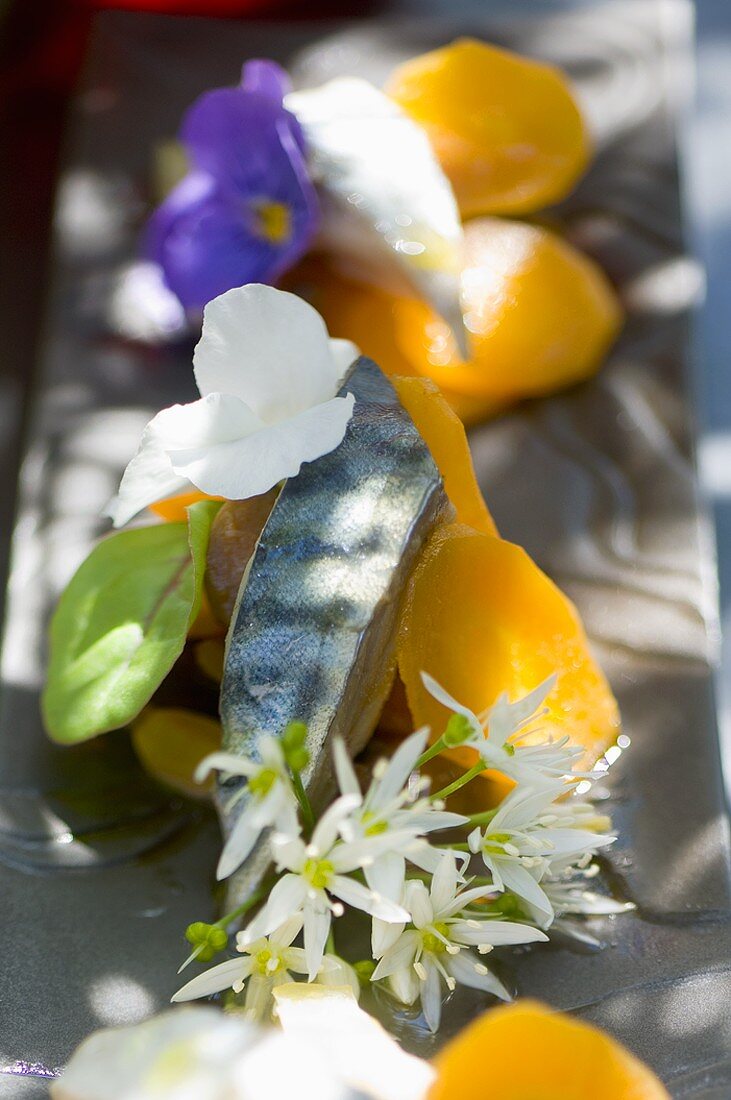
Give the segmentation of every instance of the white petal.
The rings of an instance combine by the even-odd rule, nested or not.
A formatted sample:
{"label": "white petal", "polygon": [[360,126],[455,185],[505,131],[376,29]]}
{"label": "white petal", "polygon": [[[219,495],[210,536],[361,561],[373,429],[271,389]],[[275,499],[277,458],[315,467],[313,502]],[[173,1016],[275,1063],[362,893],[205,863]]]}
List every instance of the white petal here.
{"label": "white petal", "polygon": [[405,860],[403,855],[396,851],[384,853],[378,856],[373,863],[365,867],[364,872],[367,884],[372,890],[386,898],[396,902],[400,901],[403,892],[405,876]]}
{"label": "white petal", "polygon": [[341,737],[335,737],[333,744],[333,757],[336,774],[341,794],[361,795],[360,786],[347,747]]}
{"label": "white petal", "polygon": [[303,924],[303,914],[297,913],[286,920],[270,934],[270,941],[280,947],[289,947],[302,928]]}
{"label": "white petal", "polygon": [[273,423],[335,397],[342,374],[342,348],[333,353],[324,321],[313,307],[295,295],[256,283],[227,291],[205,307],[202,335],[194,354],[194,370],[201,395],[218,392],[236,395],[244,401],[267,423]]}
{"label": "white petal", "polygon": [[307,895],[307,886],[299,876],[287,873],[274,886],[264,907],[245,931],[245,940],[249,943],[262,936],[267,935],[301,910]]}
{"label": "white petal", "polygon": [[256,824],[253,818],[252,812],[255,808],[255,804],[249,802],[242,810],[222,850],[217,867],[216,876],[219,881],[228,878],[241,865],[251,852],[262,831],[262,827]]}
{"label": "white petal", "polygon": [[285,760],[282,748],[281,741],[277,738],[267,735],[263,735],[259,741],[259,754],[264,765],[282,773],[285,771]]}
{"label": "white petal", "polygon": [[215,444],[223,445],[259,430],[263,424],[242,401],[235,397],[214,394],[198,401],[182,405],[178,404],[162,410],[146,427],[137,453],[125,470],[117,497],[109,510],[116,526],[120,526],[146,506],[156,501],[191,488],[190,479],[171,455],[181,449],[202,448]]}
{"label": "white petal", "polygon": [[[454,194],[424,129],[386,95],[361,78],[338,78],[318,88],[292,92],[284,100],[303,126],[308,147],[309,164],[330,201],[323,204],[324,221],[320,236],[339,253],[354,251],[361,266],[385,261],[387,271],[395,262],[419,292],[454,326],[461,329],[462,318],[459,306],[459,280],[462,229]],[[406,228],[401,215],[408,213]],[[348,199],[357,194],[357,205]]]}
{"label": "white petal", "polygon": [[398,940],[404,930],[404,924],[386,922],[373,917],[371,931],[371,942],[372,954],[375,959],[380,959]]}
{"label": "white petal", "polygon": [[244,1008],[246,1014],[251,1020],[263,1021],[270,1015],[272,1004],[271,994],[272,990],[272,979],[259,974],[253,974],[247,984]]}
{"label": "white petal", "polygon": [[287,786],[280,780],[276,780],[263,796],[253,796],[251,800],[251,819],[254,826],[262,829],[273,824],[279,817],[285,805],[294,799]]}
{"label": "white petal", "polygon": [[499,859],[498,863],[504,886],[533,906],[547,917],[553,917],[553,908],[547,896],[528,870],[507,860]]}
{"label": "white petal", "polygon": [[360,349],[350,340],[339,338],[330,338],[329,343],[330,350],[333,360],[337,379],[341,384],[347,373],[349,368],[360,354]]}
{"label": "white petal", "polygon": [[585,853],[600,849],[612,844],[617,837],[592,832],[575,828],[549,828],[546,834],[552,845],[552,852],[547,854],[550,860],[553,855],[563,857],[571,856],[575,858]]}
{"label": "white petal", "polygon": [[[419,868],[432,874],[437,870],[442,858],[442,850],[431,846],[427,841],[417,841],[408,849],[408,860]],[[462,858],[463,868],[469,860],[469,853],[455,853],[458,859]]]}
{"label": "white petal", "polygon": [[562,913],[572,913],[588,915],[597,915],[616,914],[631,911],[636,907],[633,903],[621,901],[589,891],[584,891],[579,887],[567,893],[563,893],[560,897],[560,904],[557,904],[556,898],[551,895],[552,900],[555,908],[560,908]]}
{"label": "white petal", "polygon": [[480,851],[483,838],[483,834],[479,826],[476,826],[468,835],[467,841],[470,851],[474,854]]}
{"label": "white petal", "polygon": [[337,839],[340,826],[343,820],[353,812],[361,803],[361,797],[359,793],[350,793],[341,796],[331,804],[320,819],[312,834],[312,847],[322,854],[329,852]]}
{"label": "white petal", "polygon": [[251,760],[231,753],[221,752],[214,752],[205,757],[197,766],[194,776],[197,783],[202,783],[213,769],[227,775],[240,775],[249,777],[257,772],[260,766]]}
{"label": "white petal", "polygon": [[398,748],[389,762],[381,779],[374,781],[373,788],[373,794],[368,800],[368,804],[374,811],[390,803],[402,789],[406,783],[419,757],[425,749],[429,730],[425,728],[416,732],[406,739]]}
{"label": "white petal", "polygon": [[552,802],[567,791],[567,786],[562,781],[548,783],[544,786],[530,787],[519,787],[512,791],[501,805],[490,826],[490,832],[496,832],[518,828],[533,821],[549,808]]}
{"label": "white petal", "polygon": [[305,907],[304,916],[304,947],[307,964],[309,981],[313,981],[321,967],[326,943],[330,929],[332,916],[329,909],[318,905],[309,904]]}
{"label": "white petal", "polygon": [[[285,953],[285,961],[288,970],[298,974],[308,974],[308,968],[305,951],[301,948],[289,947]],[[303,921],[303,915],[301,915],[301,924]]]}
{"label": "white petal", "polygon": [[476,960],[470,953],[461,953],[458,955],[449,957],[445,964],[450,974],[462,985],[481,990],[492,994],[500,999],[507,1001],[512,999],[508,991],[492,972],[482,973],[474,969]]}
{"label": "white petal", "polygon": [[[284,1033],[283,1038],[293,1044],[289,1056],[294,1062],[293,1087],[266,1087],[267,1077],[263,1076],[260,1089],[252,1088],[245,1069],[239,1080],[237,1096],[260,1100],[330,1100],[360,1097],[375,1100],[425,1100],[436,1074],[430,1064],[405,1052],[372,1016],[358,1007],[355,990],[344,989],[342,979],[338,988],[302,983],[275,990],[279,1021]],[[315,1054],[341,1084],[339,1089],[326,1090],[299,1055],[298,1051]],[[286,1061],[287,1047],[281,1046]],[[217,1096],[222,1100],[220,1089]]]}
{"label": "white petal", "polygon": [[263,422],[246,403],[236,396],[214,392],[190,404],[176,405],[162,410],[150,423],[150,429],[170,458],[173,466],[177,464],[175,455],[189,450],[233,441],[249,435],[265,427]]}
{"label": "white petal", "polygon": [[394,827],[412,828],[420,833],[424,833],[456,827],[467,823],[469,819],[462,815],[451,812],[425,809],[412,811],[407,810],[399,811],[394,817]]}
{"label": "white petal", "polygon": [[285,868],[292,871],[300,871],[307,857],[305,843],[295,831],[289,830],[275,833],[271,840],[272,856],[278,870]]}
{"label": "white petal", "polygon": [[115,527],[120,527],[149,505],[165,498],[189,490],[191,486],[187,478],[175,473],[168,457],[148,425],[144,432],[137,452],[126,468],[117,494],[105,511],[112,519]]}
{"label": "white petal", "polygon": [[421,678],[425,688],[434,698],[449,710],[462,715],[467,719],[478,742],[484,740],[484,731],[476,715],[468,708],[455,699],[431,676],[422,670]]}
{"label": "white petal", "polygon": [[374,981],[392,975],[402,968],[412,967],[420,941],[419,934],[412,929],[402,933],[397,942],[387,950],[376,967],[372,977]]}
{"label": "white petal", "polygon": [[433,922],[434,918],[434,912],[429,893],[424,883],[418,880],[408,880],[406,887],[404,897],[405,904],[411,915],[411,919],[417,928],[421,928]]}
{"label": "white petal", "polygon": [[317,982],[329,987],[348,987],[357,1001],[360,997],[361,989],[359,979],[353,967],[340,957],[331,954],[325,956],[320,970],[317,976]]}
{"label": "white petal", "polygon": [[243,980],[250,974],[252,964],[251,960],[238,958],[225,961],[195,977],[174,994],[172,998],[173,1003],[190,1000],[210,995],[232,987],[234,981]]}
{"label": "white petal", "polygon": [[500,870],[500,865],[499,861],[493,858],[490,854],[483,852],[482,857],[486,868],[490,873],[492,877],[494,890],[498,892],[502,892],[506,889]]}
{"label": "white petal", "polygon": [[396,999],[406,1005],[413,1005],[420,995],[421,984],[412,966],[408,966],[394,972],[388,979],[391,990]]}
{"label": "white petal", "polygon": [[298,817],[299,806],[292,790],[287,786],[283,786],[285,796],[273,823],[276,830],[276,835],[280,837],[284,836],[297,839],[301,829],[301,824]]}
{"label": "white petal", "polygon": [[332,851],[329,857],[337,871],[346,873],[360,867],[364,867],[372,862],[383,853],[397,850],[410,858],[412,850],[424,843],[416,839],[412,832],[405,831],[387,830],[386,832],[338,844]]}
{"label": "white petal", "polygon": [[432,906],[434,911],[435,919],[439,919],[442,913],[453,899],[457,889],[458,879],[456,861],[451,851],[445,851],[433,877],[430,891]]}
{"label": "white petal", "polygon": [[477,946],[481,944],[490,944],[494,946],[513,945],[534,942],[544,942],[549,938],[540,930],[529,925],[499,920],[473,921],[464,920],[451,923],[449,936],[456,942],[471,946]]}
{"label": "white petal", "polygon": [[425,957],[422,961],[426,971],[426,980],[422,984],[421,997],[425,1020],[430,1029],[435,1034],[438,1030],[441,1017],[442,996],[440,975],[437,969],[429,959]]}
{"label": "white petal", "polygon": [[533,716],[553,689],[557,680],[557,674],[550,676],[524,697],[512,703],[508,702],[507,696],[501,696],[488,712],[487,719],[488,735],[495,744],[502,745],[509,736],[516,731]]}
{"label": "white petal", "polygon": [[388,899],[381,897],[360,883],[341,875],[335,875],[329,890],[347,904],[387,922],[394,923],[406,922],[409,918],[409,914],[403,907]]}
{"label": "white petal", "polygon": [[444,907],[439,914],[439,919],[447,919],[464,909],[474,901],[488,896],[495,893],[495,887],[491,885],[484,885],[466,890],[455,896],[453,900]]}
{"label": "white petal", "polygon": [[303,463],[313,461],[334,450],[342,442],[353,411],[354,399],[351,393],[327,401],[239,439],[208,446],[176,451],[172,457],[174,471],[192,483],[203,492],[231,500],[242,500],[265,493],[283,480],[297,475]]}

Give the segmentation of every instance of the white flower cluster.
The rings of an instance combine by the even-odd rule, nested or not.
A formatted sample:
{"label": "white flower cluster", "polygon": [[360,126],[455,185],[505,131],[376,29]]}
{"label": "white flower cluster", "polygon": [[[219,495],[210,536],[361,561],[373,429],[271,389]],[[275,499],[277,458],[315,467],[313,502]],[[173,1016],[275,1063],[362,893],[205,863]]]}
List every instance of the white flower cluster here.
{"label": "white flower cluster", "polygon": [[[421,1004],[428,1027],[438,1029],[444,992],[462,984],[508,1000],[510,994],[482,960],[496,947],[544,941],[555,920],[568,913],[614,913],[627,907],[582,888],[594,854],[616,839],[607,832],[610,822],[574,794],[579,774],[572,770],[579,752],[567,740],[522,743],[554,683],[553,678],[512,705],[504,696],[478,717],[424,673],[426,690],[458,716],[435,744],[427,748],[429,730],[419,730],[403,742],[390,760],[377,763],[368,790],[363,794],[344,743],[334,744],[335,769],[341,793],[316,823],[299,775],[307,760],[305,728],[295,722],[280,738],[263,738],[260,762],[222,753],[213,754],[198,769],[201,778],[211,769],[246,777],[246,802],[221,856],[219,877],[227,877],[247,858],[264,829],[274,830],[271,845],[275,876],[259,911],[236,939],[237,955],[190,980],[172,999],[179,1002],[231,989],[245,994],[244,1011],[258,1019],[271,1012],[273,989],[301,974],[309,982],[349,985],[357,992],[360,978],[383,984],[402,1005]],[[446,810],[439,792],[431,796],[420,766],[446,748],[459,743],[478,749],[479,763],[448,789],[451,794],[484,768],[498,769],[516,782],[498,808],[469,817]],[[370,915],[372,958],[349,966],[334,949],[333,922],[348,907]],[[192,925],[193,957],[210,958],[226,941],[224,928],[250,907],[248,903],[215,925]],[[453,843],[433,844],[429,838],[434,832],[456,834]],[[479,862],[478,874],[469,876],[469,864]],[[303,947],[291,946],[301,934]]]}

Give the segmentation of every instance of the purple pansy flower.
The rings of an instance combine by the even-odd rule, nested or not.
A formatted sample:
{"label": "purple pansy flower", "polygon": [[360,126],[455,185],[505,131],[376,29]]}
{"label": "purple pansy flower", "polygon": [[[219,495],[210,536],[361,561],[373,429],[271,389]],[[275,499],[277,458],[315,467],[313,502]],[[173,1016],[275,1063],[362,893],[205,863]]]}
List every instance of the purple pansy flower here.
{"label": "purple pansy flower", "polygon": [[304,138],[298,120],[283,107],[283,95],[289,90],[287,74],[274,62],[259,59],[245,64],[240,87],[213,90],[202,95],[185,114],[180,135],[191,162],[191,170],[153,215],[148,226],[147,252],[161,266],[167,284],[186,308],[199,308],[228,289],[252,282],[273,283],[305,253],[319,225],[319,205],[307,170]]}

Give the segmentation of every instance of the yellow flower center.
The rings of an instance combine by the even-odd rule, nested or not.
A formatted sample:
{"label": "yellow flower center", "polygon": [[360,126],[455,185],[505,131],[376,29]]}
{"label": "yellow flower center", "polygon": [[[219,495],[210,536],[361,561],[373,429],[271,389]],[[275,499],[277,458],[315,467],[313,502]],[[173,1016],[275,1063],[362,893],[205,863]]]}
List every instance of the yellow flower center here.
{"label": "yellow flower center", "polygon": [[283,962],[281,956],[270,948],[268,947],[260,950],[253,956],[254,964],[256,971],[263,976],[267,977],[271,977],[284,969]]}
{"label": "yellow flower center", "polygon": [[286,204],[271,200],[262,200],[254,203],[254,210],[257,220],[257,228],[260,235],[269,242],[275,244],[280,244],[287,241],[291,235],[291,210]]}
{"label": "yellow flower center", "polygon": [[495,854],[502,854],[504,844],[508,843],[511,838],[509,833],[503,833],[497,832],[485,836],[483,843],[483,850],[488,853]]}
{"label": "yellow flower center", "polygon": [[363,815],[362,819],[364,827],[364,832],[366,836],[370,836],[381,835],[387,831],[388,825],[386,821],[376,819],[375,814],[367,810]]}
{"label": "yellow flower center", "polygon": [[306,861],[303,871],[304,877],[317,889],[324,889],[328,887],[334,872],[334,865],[328,860],[311,858]]}
{"label": "yellow flower center", "polygon": [[437,922],[431,927],[435,930],[422,933],[422,946],[424,951],[434,954],[440,954],[445,952],[447,946],[440,936],[447,936],[448,926],[443,922]]}
{"label": "yellow flower center", "polygon": [[262,768],[258,773],[250,778],[248,786],[251,793],[262,799],[271,789],[280,776],[274,768]]}

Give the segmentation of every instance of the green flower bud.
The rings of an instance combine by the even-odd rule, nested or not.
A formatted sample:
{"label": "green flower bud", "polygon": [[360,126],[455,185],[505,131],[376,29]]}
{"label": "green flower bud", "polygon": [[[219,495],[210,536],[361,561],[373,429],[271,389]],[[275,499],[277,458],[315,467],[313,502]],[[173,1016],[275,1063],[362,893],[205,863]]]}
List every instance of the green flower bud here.
{"label": "green flower bud", "polygon": [[522,909],[518,898],[509,893],[503,893],[489,903],[491,911],[499,914],[507,919],[518,920],[526,919],[526,915]]}
{"label": "green flower bud", "polygon": [[285,759],[290,770],[295,773],[299,773],[307,767],[311,756],[305,746],[308,731],[306,724],[300,721],[291,721],[283,732],[281,738]]}
{"label": "green flower bud", "polygon": [[352,964],[357,977],[361,985],[365,987],[369,984],[376,967],[376,963],[371,959],[363,959]]}
{"label": "green flower bud", "polygon": [[296,720],[290,722],[285,728],[282,734],[281,739],[285,751],[295,749],[299,749],[303,747],[305,743],[308,731],[306,723]]}
{"label": "green flower bud", "polygon": [[308,765],[310,758],[310,754],[305,748],[291,750],[286,756],[288,765],[293,772],[298,773],[303,771]]}
{"label": "green flower bud", "polygon": [[192,946],[197,949],[197,960],[203,962],[209,961],[227,946],[228,936],[225,930],[217,926],[198,921],[189,925],[185,933],[185,937]]}
{"label": "green flower bud", "polygon": [[450,717],[443,735],[443,739],[446,746],[453,747],[463,744],[471,738],[473,731],[469,721],[465,715],[456,713]]}

